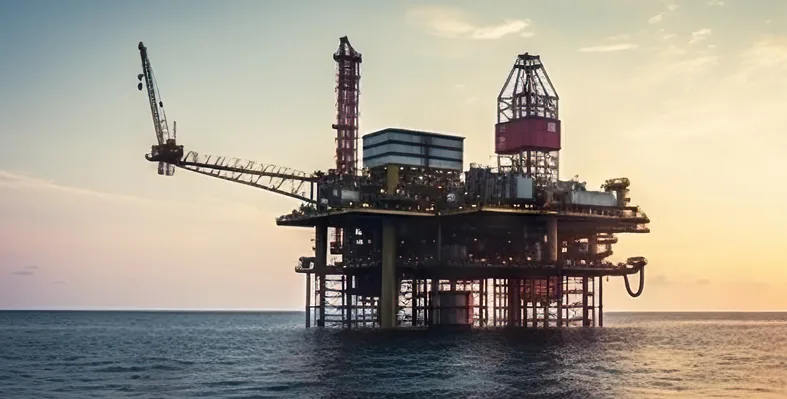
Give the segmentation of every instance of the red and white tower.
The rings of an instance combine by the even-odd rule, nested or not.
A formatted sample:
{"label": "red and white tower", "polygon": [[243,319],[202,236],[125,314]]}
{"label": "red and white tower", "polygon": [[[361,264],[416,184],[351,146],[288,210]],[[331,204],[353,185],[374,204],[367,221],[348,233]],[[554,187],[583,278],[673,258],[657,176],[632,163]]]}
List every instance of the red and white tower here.
{"label": "red and white tower", "polygon": [[498,156],[498,167],[501,172],[511,171],[525,174],[533,178],[536,187],[544,188],[553,185],[558,180],[559,162],[559,152],[561,148],[561,124],[558,114],[558,96],[542,64],[539,56],[526,53],[519,55],[498,97],[498,117],[495,129],[495,151]]}

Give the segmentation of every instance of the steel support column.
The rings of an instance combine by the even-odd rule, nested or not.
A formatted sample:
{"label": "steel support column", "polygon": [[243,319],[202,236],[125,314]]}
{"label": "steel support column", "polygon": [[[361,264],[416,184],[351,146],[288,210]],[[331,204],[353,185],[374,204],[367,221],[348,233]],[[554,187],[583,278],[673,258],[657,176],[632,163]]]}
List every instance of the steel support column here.
{"label": "steel support column", "polygon": [[412,317],[411,322],[411,326],[415,328],[418,324],[417,321],[418,311],[419,309],[418,304],[419,290],[420,286],[419,281],[415,278],[413,278],[412,283],[412,289],[411,312]]}
{"label": "steel support column", "polygon": [[508,325],[512,327],[516,326],[517,327],[522,326],[521,319],[521,306],[522,302],[521,295],[521,280],[517,278],[509,278],[508,281]]}
{"label": "steel support column", "polygon": [[547,218],[547,236],[548,254],[548,258],[550,262],[556,262],[558,259],[559,249],[558,234],[557,219],[554,215]]}
{"label": "steel support column", "polygon": [[[587,327],[591,326],[590,311],[588,302],[588,298],[589,284],[588,277],[583,277],[582,283],[583,285],[583,326]],[[591,262],[595,262],[598,251],[598,245],[597,236],[595,233],[588,237],[588,249],[589,257]]]}
{"label": "steel support column", "polygon": [[583,323],[583,327],[589,327],[590,325],[589,315],[588,292],[589,290],[588,277],[582,277],[582,291]]}
{"label": "steel support column", "polygon": [[344,307],[343,311],[345,319],[346,325],[348,329],[352,328],[352,297],[351,293],[353,292],[353,276],[349,275],[345,275],[343,287],[344,303],[343,302]]}
{"label": "steel support column", "polygon": [[535,279],[530,279],[529,282],[530,289],[531,295],[533,317],[532,318],[532,326],[533,328],[537,328],[538,319],[537,314],[537,303],[535,299]]}
{"label": "steel support column", "polygon": [[311,327],[311,297],[312,293],[311,288],[311,273],[306,273],[306,288],[305,293],[306,291],[305,312],[306,315],[305,320],[305,327],[307,328]]}
{"label": "steel support column", "polygon": [[[548,259],[551,264],[556,265],[559,259],[560,244],[558,238],[558,232],[557,219],[554,215],[547,219],[547,233],[548,255]],[[549,290],[550,286],[550,278],[548,277],[546,281],[546,293],[547,291],[546,302],[544,309],[545,314],[544,319],[545,327],[548,327],[549,323],[549,307],[551,303],[551,298]],[[557,324],[559,327],[562,323],[562,284],[558,284],[557,307]]]}
{"label": "steel support column", "polygon": [[315,276],[318,280],[318,290],[319,294],[318,311],[318,317],[316,323],[318,327],[325,327],[325,298],[326,286],[325,281],[327,265],[327,244],[328,240],[327,225],[322,224],[315,227]]}
{"label": "steel support column", "polygon": [[599,276],[598,295],[598,326],[603,328],[603,276]]}
{"label": "steel support column", "polygon": [[392,328],[396,326],[396,317],[398,301],[398,289],[396,269],[396,226],[394,221],[390,220],[383,220],[382,249],[381,293],[380,308],[380,322],[382,328]]}
{"label": "steel support column", "polygon": [[[427,325],[431,325],[433,321],[434,308],[432,310],[432,303],[431,299],[440,289],[439,278],[432,277],[430,280],[430,290],[428,294],[428,306],[426,307],[428,311],[428,320]],[[442,223],[438,217],[437,224],[436,254],[436,258],[439,264],[441,264],[442,258]]]}

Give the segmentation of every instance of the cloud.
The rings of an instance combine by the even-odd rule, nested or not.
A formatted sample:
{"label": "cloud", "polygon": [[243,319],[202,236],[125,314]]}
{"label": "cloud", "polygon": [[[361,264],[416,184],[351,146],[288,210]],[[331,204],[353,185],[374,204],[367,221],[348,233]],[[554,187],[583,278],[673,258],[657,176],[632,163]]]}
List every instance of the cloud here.
{"label": "cloud", "polygon": [[38,267],[33,265],[29,265],[22,268],[18,270],[12,272],[11,274],[15,276],[30,276],[35,275],[38,269]]}
{"label": "cloud", "polygon": [[725,5],[724,1],[720,0],[708,0],[707,5],[710,6],[715,6],[722,7]]}
{"label": "cloud", "polygon": [[[673,48],[670,55],[664,54],[661,60],[648,66],[646,70],[636,75],[641,77],[637,79],[641,84],[651,85],[657,87],[669,82],[676,87],[680,87],[684,91],[690,91],[699,84],[697,78],[708,72],[712,68],[719,64],[719,57],[712,54],[689,54],[677,48]],[[641,76],[648,77],[642,80]]]}
{"label": "cloud", "polygon": [[[433,35],[449,38],[458,38],[462,37],[480,40],[498,39],[513,34],[520,33],[532,23],[529,19],[505,20],[499,23],[490,25],[477,25],[469,21],[468,15],[462,11],[448,6],[416,6],[409,9],[405,15],[408,19],[418,24],[426,26]],[[522,37],[532,37],[532,32],[523,32]]]}
{"label": "cloud", "polygon": [[655,24],[661,22],[665,14],[669,12],[672,12],[679,8],[679,5],[675,4],[669,4],[665,7],[667,7],[666,11],[661,12],[648,19],[648,23],[651,24]]}
{"label": "cloud", "polygon": [[703,71],[708,67],[718,64],[718,56],[707,54],[709,55],[701,55],[677,61],[668,65],[674,72],[681,74],[697,73]]}
{"label": "cloud", "polygon": [[604,39],[606,40],[615,41],[624,40],[628,40],[632,37],[628,34],[619,34],[617,35],[609,36]]}
{"label": "cloud", "polygon": [[529,21],[515,20],[510,21],[506,21],[501,24],[497,25],[475,28],[471,36],[474,39],[497,39],[507,35],[520,32],[529,25]]}
{"label": "cloud", "polygon": [[775,83],[787,83],[787,36],[765,36],[757,41],[748,49],[741,54],[742,58],[742,66],[740,72],[734,76],[734,80],[741,82],[751,82],[755,80],[764,82]]}
{"label": "cloud", "polygon": [[72,194],[89,196],[94,197],[112,200],[125,201],[141,203],[156,203],[153,200],[117,194],[106,193],[90,190],[60,185],[51,180],[47,180],[18,174],[3,170],[0,170],[0,188],[21,189],[40,189],[58,191]]}
{"label": "cloud", "polygon": [[664,285],[668,284],[668,280],[666,276],[662,275],[657,275],[653,277],[645,281],[648,283],[655,285]]}
{"label": "cloud", "polygon": [[[87,197],[106,201],[162,210],[185,215],[196,215],[201,218],[208,217],[220,220],[247,220],[251,217],[262,216],[261,210],[253,207],[235,203],[230,203],[208,199],[200,201],[177,201],[130,196],[121,194],[104,192],[62,185],[50,180],[42,179],[11,172],[0,169],[0,189],[39,191],[47,191],[67,195]],[[264,215],[271,218],[275,215]]]}
{"label": "cloud", "polygon": [[523,32],[519,35],[522,37],[528,38],[533,37],[535,36],[535,32],[527,31]]}
{"label": "cloud", "polygon": [[620,43],[622,44],[604,45],[600,45],[596,46],[584,47],[577,50],[583,52],[613,52],[634,49],[638,48],[638,44],[628,43]]}
{"label": "cloud", "polygon": [[689,42],[689,44],[693,44],[698,43],[705,40],[709,37],[712,32],[712,30],[708,28],[704,28],[697,31],[693,32],[692,31],[691,37],[692,36]]}
{"label": "cloud", "polygon": [[657,286],[678,285],[694,285],[705,286],[711,284],[710,280],[706,278],[702,278],[693,280],[688,276],[682,275],[678,276],[674,276],[671,278],[664,275],[657,275],[649,279],[646,279],[646,284],[659,285]]}
{"label": "cloud", "polygon": [[[668,41],[656,45],[652,54],[646,54],[651,60],[635,67],[628,76],[623,78],[627,83],[623,86],[634,85],[638,88],[636,92],[647,93],[652,90],[671,91],[673,96],[692,91],[705,84],[706,80],[701,78],[719,64],[720,59],[714,50],[690,45],[686,42]],[[659,102],[664,103],[670,101],[665,98]]]}

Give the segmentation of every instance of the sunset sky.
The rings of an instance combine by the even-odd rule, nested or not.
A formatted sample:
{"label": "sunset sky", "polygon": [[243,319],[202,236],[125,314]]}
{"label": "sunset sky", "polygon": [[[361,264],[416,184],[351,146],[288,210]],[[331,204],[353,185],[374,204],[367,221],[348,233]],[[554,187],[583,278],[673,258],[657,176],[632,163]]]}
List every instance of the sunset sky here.
{"label": "sunset sky", "polygon": [[607,178],[625,176],[632,180],[631,197],[651,217],[651,235],[622,235],[615,260],[641,255],[649,259],[645,292],[639,299],[628,298],[621,278],[611,278],[605,287],[605,310],[787,310],[787,206],[787,2],[780,0],[584,0],[553,2],[521,0],[489,1],[175,1],[159,2],[39,1],[0,2],[0,308],[69,308],[302,309],[305,279],[293,271],[297,258],[310,252],[310,229],[276,227],[274,218],[299,205],[296,200],[180,170],[171,178],[160,177],[144,158],[155,138],[145,94],[136,89],[140,63],[137,42],[146,43],[170,120],[178,121],[178,138],[188,151],[245,158],[307,171],[330,168],[333,162],[334,66],[332,55],[344,34],[363,55],[361,86],[361,134],[392,126],[464,135],[465,162],[492,163],[496,97],[518,53],[539,53],[560,96],[564,136],[560,178],[578,175],[594,190]]}

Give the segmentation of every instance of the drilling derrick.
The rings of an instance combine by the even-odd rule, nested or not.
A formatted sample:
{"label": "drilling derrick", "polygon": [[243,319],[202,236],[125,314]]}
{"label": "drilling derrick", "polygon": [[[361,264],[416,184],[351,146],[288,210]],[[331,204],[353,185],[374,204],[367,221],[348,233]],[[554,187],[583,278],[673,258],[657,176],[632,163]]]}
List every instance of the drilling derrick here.
{"label": "drilling derrick", "polygon": [[539,56],[526,53],[518,56],[498,97],[498,114],[495,129],[495,151],[498,156],[498,167],[501,172],[509,171],[523,174],[533,179],[535,187],[544,188],[550,187],[557,182],[559,169],[559,151],[561,147],[561,124],[558,113],[558,96],[541,61]]}
{"label": "drilling derrick", "polygon": [[[360,67],[362,56],[351,45],[346,35],[340,38],[339,49],[333,54],[333,58],[336,63],[336,106],[337,112],[336,123],[331,126],[336,130],[336,172],[339,177],[352,176],[357,175],[359,97]],[[330,245],[332,254],[340,254],[343,247],[343,237],[342,230],[338,228],[334,230],[334,236]]]}
{"label": "drilling derrick", "polygon": [[336,130],[336,167],[338,175],[356,175],[357,168],[358,148],[359,83],[360,79],[360,65],[362,61],[361,54],[354,50],[347,37],[340,38],[340,46],[333,56],[336,63],[336,95],[337,121],[331,127]]}

